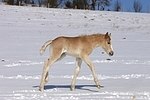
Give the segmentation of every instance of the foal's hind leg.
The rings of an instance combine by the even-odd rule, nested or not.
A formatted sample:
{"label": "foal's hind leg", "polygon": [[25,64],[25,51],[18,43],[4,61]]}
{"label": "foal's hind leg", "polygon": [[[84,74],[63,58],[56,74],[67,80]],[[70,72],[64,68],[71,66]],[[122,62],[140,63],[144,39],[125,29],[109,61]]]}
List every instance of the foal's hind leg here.
{"label": "foal's hind leg", "polygon": [[76,79],[80,71],[82,60],[80,58],[76,58],[76,67],[74,72],[74,76],[71,84],[71,90],[74,91],[75,89],[75,87]]}
{"label": "foal's hind leg", "polygon": [[[48,70],[44,79],[44,86],[48,81],[49,79],[48,74]],[[43,71],[46,66],[47,66],[48,62],[49,59],[48,59],[44,61],[44,64]]]}
{"label": "foal's hind leg", "polygon": [[45,78],[45,79],[44,83],[45,81],[44,86],[49,80],[49,76],[47,75],[49,75],[47,71]]}
{"label": "foal's hind leg", "polygon": [[[49,75],[47,71],[44,82],[44,86],[49,80]],[[58,61],[62,59],[66,56],[66,54],[62,54],[60,58],[56,60]],[[43,66],[47,65],[48,61],[47,59],[45,62],[45,65]]]}
{"label": "foal's hind leg", "polygon": [[58,51],[57,53],[53,52],[51,57],[49,58],[51,59],[46,60],[43,68],[42,76],[40,85],[40,89],[38,90],[43,91],[44,91],[44,86],[48,81],[48,73],[49,69],[52,65],[52,64],[58,60],[61,56],[61,52],[59,53]]}
{"label": "foal's hind leg", "polygon": [[42,76],[40,85],[40,89],[38,90],[43,91],[44,91],[44,86],[48,81],[48,71],[50,67],[55,61],[56,60],[47,59],[49,60],[45,61],[46,62],[43,68]]}

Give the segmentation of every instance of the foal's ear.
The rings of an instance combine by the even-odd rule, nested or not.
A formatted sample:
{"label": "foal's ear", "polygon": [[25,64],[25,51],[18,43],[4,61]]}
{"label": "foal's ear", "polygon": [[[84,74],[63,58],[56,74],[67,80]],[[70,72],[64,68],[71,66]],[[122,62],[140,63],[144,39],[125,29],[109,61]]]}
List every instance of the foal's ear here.
{"label": "foal's ear", "polygon": [[111,33],[109,35],[111,38]]}
{"label": "foal's ear", "polygon": [[107,39],[109,36],[108,31],[105,35],[105,39]]}

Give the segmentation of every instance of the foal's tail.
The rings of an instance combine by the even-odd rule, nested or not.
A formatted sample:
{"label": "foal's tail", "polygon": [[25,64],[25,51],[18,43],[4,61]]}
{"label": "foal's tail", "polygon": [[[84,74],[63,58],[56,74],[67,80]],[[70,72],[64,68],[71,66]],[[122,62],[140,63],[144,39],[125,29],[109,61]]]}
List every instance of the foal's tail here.
{"label": "foal's tail", "polygon": [[52,40],[48,40],[50,41],[45,42],[43,46],[41,47],[40,52],[41,56],[45,51],[47,46],[51,44],[52,42]]}

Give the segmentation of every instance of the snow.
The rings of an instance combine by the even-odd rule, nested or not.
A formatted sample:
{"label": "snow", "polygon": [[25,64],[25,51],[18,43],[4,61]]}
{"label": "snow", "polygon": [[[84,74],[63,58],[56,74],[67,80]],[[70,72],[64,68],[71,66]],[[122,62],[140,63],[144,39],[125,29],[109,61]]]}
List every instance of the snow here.
{"label": "snow", "polygon": [[[53,9],[30,7],[22,7],[14,6],[0,5],[0,66],[0,99],[3,100],[150,100],[150,52],[150,14],[142,13],[132,13],[116,12],[98,11],[82,10],[60,9]],[[47,49],[43,56],[40,56],[39,51],[44,42],[50,39],[53,39],[59,36],[77,36],[83,34],[104,33],[111,32],[112,34],[112,42],[115,53],[113,57],[109,57],[105,52],[103,55],[104,50],[100,48],[95,49],[90,56],[91,61],[94,63],[96,71],[99,81],[101,85],[101,89],[96,89],[91,72],[87,65],[83,63],[80,73],[77,79],[76,87],[76,91],[70,91],[70,86],[74,71],[75,67],[75,58],[73,58],[68,56],[62,60],[56,63],[51,67],[50,71],[50,78],[49,82],[45,86],[45,92],[39,92],[39,87],[43,65],[44,60],[49,57],[49,50]]]}

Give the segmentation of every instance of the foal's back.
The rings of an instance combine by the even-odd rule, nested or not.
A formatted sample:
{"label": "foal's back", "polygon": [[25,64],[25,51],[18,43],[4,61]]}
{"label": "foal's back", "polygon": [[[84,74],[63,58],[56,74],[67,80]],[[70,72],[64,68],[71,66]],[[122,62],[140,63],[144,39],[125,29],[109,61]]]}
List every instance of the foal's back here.
{"label": "foal's back", "polygon": [[79,56],[82,52],[82,54],[86,54],[89,55],[95,47],[97,44],[99,47],[99,43],[98,45],[100,38],[98,37],[102,37],[101,33],[100,35],[94,34],[96,35],[86,35],[74,37],[66,37],[62,36],[55,39],[53,41],[51,44],[51,48],[53,48],[55,50],[62,50],[62,52],[66,53],[66,54],[74,56]]}

